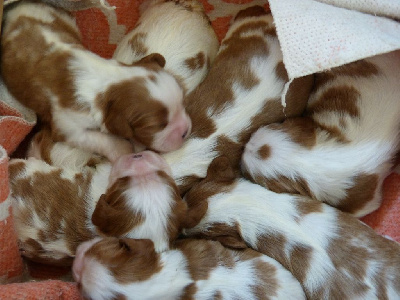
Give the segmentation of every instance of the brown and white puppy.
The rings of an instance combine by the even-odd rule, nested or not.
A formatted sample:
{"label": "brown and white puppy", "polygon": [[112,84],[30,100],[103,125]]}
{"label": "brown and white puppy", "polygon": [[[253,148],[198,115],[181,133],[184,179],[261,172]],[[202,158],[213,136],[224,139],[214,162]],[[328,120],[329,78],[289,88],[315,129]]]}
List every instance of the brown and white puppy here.
{"label": "brown and white puppy", "polygon": [[152,239],[157,250],[166,250],[180,232],[181,222],[187,210],[186,203],[180,198],[175,184],[170,176],[170,171],[164,160],[158,155],[150,151],[145,151],[140,153],[121,156],[112,166],[108,163],[97,164],[95,168],[89,167],[78,170],[55,167],[35,158],[10,160],[9,169],[11,194],[15,226],[23,255],[29,259],[49,264],[71,264],[77,245],[98,235],[110,235]]}
{"label": "brown and white puppy", "polygon": [[190,93],[204,78],[209,68],[215,57],[219,47],[219,42],[201,3],[196,0],[151,0],[143,2],[141,6],[141,15],[135,28],[124,37],[118,45],[113,58],[122,63],[127,64],[131,64],[152,53],[159,53],[166,59],[165,69],[175,76],[185,89],[186,93]]}
{"label": "brown and white puppy", "polygon": [[185,196],[190,209],[199,212],[207,211],[194,228],[184,230],[185,235],[220,240],[224,245],[239,248],[248,246],[276,260],[289,270],[301,284],[308,299],[400,299],[400,245],[375,233],[372,229],[351,215],[323,203],[304,196],[272,192],[259,185],[243,179],[235,179],[226,158],[217,158],[211,165],[206,180],[193,187]]}
{"label": "brown and white puppy", "polygon": [[161,55],[153,54],[132,66],[123,65],[114,60],[104,59],[82,47],[80,34],[73,18],[62,10],[40,3],[32,3],[23,1],[9,6],[4,15],[4,24],[1,42],[1,54],[2,76],[7,87],[16,99],[36,112],[43,122],[49,126],[57,140],[65,141],[73,146],[98,153],[113,161],[121,155],[133,152],[133,147],[130,140],[151,149],[163,152],[171,151],[179,148],[190,131],[191,122],[183,107],[183,91],[174,77],[163,69],[165,61]]}
{"label": "brown and white puppy", "polygon": [[288,80],[287,74],[282,61],[282,55],[271,15],[267,15],[262,7],[257,6],[240,11],[224,38],[216,58],[203,82],[190,94],[185,98],[186,108],[193,122],[193,129],[190,137],[179,150],[168,153],[164,156],[172,169],[173,175],[182,193],[188,190],[193,183],[205,177],[208,165],[216,157],[223,154],[229,157],[234,166],[239,166],[242,150],[253,132],[261,126],[272,123],[282,121],[287,117],[300,115],[304,110],[313,81],[312,77],[302,78],[292,83],[286,99],[286,108],[281,103],[281,95],[285,84]]}
{"label": "brown and white puppy", "polygon": [[326,203],[359,217],[366,215],[379,207],[382,199],[381,193],[383,180],[389,173],[395,162],[395,156],[399,148],[400,106],[399,98],[400,90],[400,51],[377,56],[345,65],[320,74],[316,74],[316,86],[310,98],[305,117],[288,119],[281,124],[271,124],[259,129],[252,137],[246,146],[242,159],[242,166],[245,174],[254,181],[276,192],[298,193]]}
{"label": "brown and white puppy", "polygon": [[281,265],[269,257],[250,249],[240,251],[225,248],[218,242],[213,241],[189,239],[177,241],[173,249],[160,253],[155,252],[153,243],[149,240],[144,240],[109,238],[102,239],[98,238],[81,244],[78,248],[73,267],[73,275],[79,286],[83,296],[89,299],[103,300],[108,299],[139,299],[143,300],[156,299],[172,300],[177,299],[194,299],[198,300],[221,299],[244,299],[248,300],[269,299],[305,299],[304,293],[298,281]]}
{"label": "brown and white puppy", "polygon": [[95,167],[100,164],[112,164],[105,158],[95,153],[90,152],[83,149],[74,147],[64,142],[55,142],[51,130],[48,128],[44,127],[35,134],[31,140],[26,153],[26,157],[33,157],[44,161],[51,166],[58,167],[72,171],[73,170],[77,172],[83,171],[87,167]]}

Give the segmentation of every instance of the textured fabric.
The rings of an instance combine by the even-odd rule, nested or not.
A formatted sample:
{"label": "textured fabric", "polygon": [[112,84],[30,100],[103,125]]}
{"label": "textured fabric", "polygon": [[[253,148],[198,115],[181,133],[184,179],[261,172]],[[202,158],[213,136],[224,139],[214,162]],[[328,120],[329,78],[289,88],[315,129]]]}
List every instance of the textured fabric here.
{"label": "textured fabric", "polygon": [[[44,266],[35,263],[22,264],[13,228],[8,199],[8,173],[7,172],[8,155],[12,153],[37,121],[32,112],[14,102],[0,83],[0,144],[4,149],[0,149],[0,280],[6,278],[11,282],[21,278],[21,275],[41,282],[24,282],[25,283],[0,285],[0,299],[80,299],[76,285],[66,281],[71,280],[69,269]],[[316,33],[313,35],[300,32],[299,21],[308,22],[320,32],[322,28],[330,29],[331,24],[339,24],[341,26],[325,32],[337,36],[340,27],[351,30],[353,35],[366,34],[372,30],[370,18],[374,16],[361,14],[367,18],[363,25],[356,25],[351,16],[360,12],[353,12],[345,8],[360,9],[377,0],[340,1],[329,0],[316,2],[311,0],[272,0],[269,2],[279,29],[278,36],[284,46],[285,63],[292,77],[317,69],[316,71],[326,68],[326,63],[343,64],[355,45],[347,39],[335,39],[327,46],[319,43],[323,37]],[[91,50],[104,57],[111,57],[116,45],[134,26],[139,16],[139,5],[143,0],[45,0],[49,2],[56,2],[74,13],[80,27],[84,43]],[[400,231],[398,217],[400,208],[400,174],[393,172],[384,182],[383,206],[379,210],[362,219],[379,233],[400,241]],[[240,10],[258,3],[268,9],[267,0],[201,0],[220,41],[224,37],[233,16]],[[370,4],[366,12],[373,14],[375,10],[378,15],[398,16],[399,0],[381,0],[379,3],[386,4],[378,9]],[[321,6],[330,8],[330,6],[322,2],[335,3],[338,7],[333,8],[345,13],[335,20],[326,12],[314,16],[315,20],[306,15]],[[400,30],[390,31],[390,26],[397,26],[396,22],[387,20],[376,19],[385,33],[378,40],[380,44],[388,36],[393,38],[394,46]],[[313,54],[312,66],[301,60],[301,56],[287,57],[295,50],[306,56]],[[371,50],[367,44],[364,55],[367,56],[377,50],[374,44]],[[389,12],[382,8],[390,1],[392,5]],[[322,54],[329,54],[329,59],[321,60]],[[40,281],[45,279],[62,279],[60,280]],[[23,273],[25,267],[29,271],[28,274]],[[283,28],[280,25],[285,24],[290,27]],[[290,47],[297,46],[291,51]]]}
{"label": "textured fabric", "polygon": [[[400,1],[396,0],[371,1],[363,0],[348,1],[330,0],[319,1],[311,0],[269,0],[270,6],[277,30],[278,37],[281,44],[285,66],[291,79],[325,70],[357,60],[375,55],[392,51],[400,48],[400,23],[388,18],[374,15],[386,15],[400,19]],[[344,7],[335,6],[330,3],[343,6]],[[359,10],[351,10],[346,8],[353,8]]]}

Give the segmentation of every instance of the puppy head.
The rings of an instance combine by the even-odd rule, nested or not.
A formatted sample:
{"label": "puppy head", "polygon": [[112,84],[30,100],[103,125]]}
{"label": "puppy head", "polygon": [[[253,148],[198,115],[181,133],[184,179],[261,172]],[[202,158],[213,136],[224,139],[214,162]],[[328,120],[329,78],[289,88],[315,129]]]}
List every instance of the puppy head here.
{"label": "puppy head", "polygon": [[113,299],[121,295],[117,292],[119,286],[131,283],[139,283],[148,279],[162,269],[159,256],[155,251],[153,242],[149,240],[121,239],[110,237],[107,238],[98,238],[82,243],[77,249],[72,269],[73,276],[83,296],[92,299]]}
{"label": "puppy head", "polygon": [[92,216],[93,223],[102,234],[114,236],[127,236],[137,238],[147,238],[155,241],[157,251],[165,250],[177,237],[181,229],[183,220],[186,216],[187,206],[180,196],[178,189],[174,181],[170,176],[171,172],[169,167],[162,157],[151,151],[145,151],[135,154],[121,156],[113,165],[109,180],[110,184],[106,192],[99,200]]}
{"label": "puppy head", "polygon": [[101,101],[104,113],[104,122],[105,126],[110,133],[138,142],[150,149],[162,152],[167,152],[175,150],[181,147],[186,137],[190,134],[191,128],[191,121],[183,106],[183,98],[184,94],[182,89],[175,78],[163,69],[166,60],[159,54],[151,54],[127,69],[131,68],[137,72],[140,70],[141,76],[136,76],[131,79],[120,82],[109,87],[102,96]]}

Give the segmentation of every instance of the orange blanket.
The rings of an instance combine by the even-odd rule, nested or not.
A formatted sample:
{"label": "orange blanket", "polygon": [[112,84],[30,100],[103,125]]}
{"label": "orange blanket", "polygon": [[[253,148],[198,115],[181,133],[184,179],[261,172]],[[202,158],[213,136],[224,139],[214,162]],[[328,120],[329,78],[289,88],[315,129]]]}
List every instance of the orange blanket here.
{"label": "orange blanket", "polygon": [[[9,191],[7,166],[8,162],[7,154],[11,155],[33,127],[34,123],[25,121],[22,115],[4,103],[0,100],[0,283],[8,283],[0,286],[0,299],[79,299],[79,294],[75,284],[67,280],[71,280],[68,269],[44,267],[36,264],[23,262],[18,252],[17,240],[15,236],[8,198]],[[81,29],[85,46],[94,52],[104,57],[111,57],[118,41],[123,35],[134,27],[139,15],[139,4],[145,0],[108,0],[107,3],[112,6],[116,6],[115,10],[100,9],[98,8],[79,11],[75,13],[78,25]],[[398,217],[400,210],[400,174],[393,172],[385,181],[384,186],[383,203],[380,209],[362,219],[380,234],[386,235],[400,242],[400,231]],[[267,0],[200,0],[203,4],[215,30],[220,40],[224,37],[231,19],[239,10],[254,4],[262,4],[268,9]],[[9,282],[23,281],[23,283],[10,283]]]}

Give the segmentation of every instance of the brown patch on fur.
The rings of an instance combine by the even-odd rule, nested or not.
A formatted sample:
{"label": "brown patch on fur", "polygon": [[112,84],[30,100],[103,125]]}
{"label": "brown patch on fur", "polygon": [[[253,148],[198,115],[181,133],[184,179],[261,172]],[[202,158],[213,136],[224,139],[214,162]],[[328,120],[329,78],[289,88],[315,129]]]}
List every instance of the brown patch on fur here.
{"label": "brown patch on fur", "polygon": [[248,248],[245,242],[241,236],[240,226],[237,222],[232,227],[224,223],[213,223],[208,226],[207,230],[197,233],[191,237],[203,239],[208,239],[220,242],[220,243],[226,247],[236,249],[244,249]]}
{"label": "brown patch on fur", "polygon": [[178,184],[179,192],[182,197],[196,184],[200,182],[203,179],[199,177],[194,175],[190,175],[192,176],[186,176],[181,178],[181,180],[182,182]]}
{"label": "brown patch on fur", "polygon": [[191,228],[197,225],[206,213],[208,208],[208,203],[207,199],[216,194],[223,192],[228,192],[235,187],[232,183],[236,176],[229,160],[227,157],[216,157],[210,164],[207,171],[207,176],[200,183],[190,190],[188,192],[185,197],[185,200],[189,208],[185,223],[185,228]]}
{"label": "brown patch on fur", "polygon": [[[13,23],[6,24],[2,39],[1,59],[2,61],[2,76],[9,90],[17,100],[35,111],[41,120],[48,124],[51,124],[52,114],[50,100],[51,94],[57,97],[61,106],[73,109],[88,109],[76,103],[74,93],[74,86],[71,74],[68,68],[68,64],[71,57],[68,52],[60,53],[60,51],[53,53],[48,50],[53,46],[47,43],[42,33],[43,28],[50,30],[56,33],[63,42],[75,48],[82,48],[79,30],[58,17],[61,11],[55,9],[52,15],[55,19],[52,23],[48,23],[37,20],[31,17],[21,16]],[[21,32],[10,40],[6,39],[17,30]],[[22,66],[23,72],[20,71]]]}
{"label": "brown patch on fur", "polygon": [[325,90],[315,103],[311,103],[308,107],[308,114],[317,114],[325,111],[330,112],[334,112],[345,113],[353,117],[359,117],[359,109],[357,103],[360,95],[358,91],[354,87],[350,86],[343,85],[339,86],[331,87]]}
{"label": "brown patch on fur", "polygon": [[254,248],[257,251],[271,257],[281,263],[284,267],[288,269],[289,265],[285,253],[285,246],[287,242],[286,237],[281,234],[274,234],[267,233],[259,237],[257,243]]}
{"label": "brown patch on fur", "polygon": [[10,182],[15,179],[18,175],[23,174],[26,167],[26,165],[25,161],[16,161],[12,160],[9,162],[8,169]]}
{"label": "brown patch on fur", "polygon": [[224,156],[228,158],[231,165],[232,170],[234,170],[235,174],[239,175],[239,167],[242,154],[244,150],[244,144],[238,143],[233,141],[226,136],[222,135],[218,137],[216,145],[214,150],[218,153],[217,156]]}
{"label": "brown patch on fur", "polygon": [[276,277],[277,270],[275,266],[263,261],[258,260],[254,264],[254,268],[257,278],[257,283],[252,285],[253,294],[255,295],[256,299],[263,300],[267,300],[271,299],[270,297],[277,297],[277,292],[279,285],[278,281]]}
{"label": "brown patch on fur", "polygon": [[278,63],[275,68],[275,72],[278,78],[284,81],[284,82],[288,82],[289,80],[289,78],[285,67],[283,62],[282,61]]}
{"label": "brown patch on fur", "polygon": [[251,177],[255,183],[259,184],[274,192],[279,193],[286,193],[299,194],[305,196],[311,197],[311,198],[315,199],[315,197],[308,185],[308,183],[302,178],[297,178],[295,181],[282,175],[275,178],[266,178],[262,176],[253,176]]}
{"label": "brown patch on fur", "polygon": [[[32,210],[42,220],[46,223],[46,227],[42,228],[38,233],[38,243],[44,242],[49,243],[64,240],[70,252],[74,253],[77,246],[82,242],[88,240],[93,237],[86,225],[87,217],[83,200],[89,192],[90,184],[92,176],[92,172],[78,173],[71,181],[61,177],[61,169],[56,169],[47,173],[36,172],[31,176],[15,180],[10,177],[11,188],[13,197],[17,199],[24,199],[26,208],[15,213],[16,219],[16,224],[20,223],[31,228],[34,224]],[[49,256],[49,252],[45,253],[40,252],[38,253],[32,253],[29,257],[34,257],[41,258]]]}
{"label": "brown patch on fur", "polygon": [[234,21],[250,17],[255,17],[260,16],[268,14],[262,6],[253,6],[248,8],[247,8],[240,11],[237,14],[234,19]]}
{"label": "brown patch on fur", "polygon": [[275,130],[281,130],[290,136],[290,139],[294,142],[308,149],[310,149],[314,147],[316,143],[316,131],[318,127],[312,119],[308,117],[295,117],[293,118],[289,118],[285,120],[282,124],[271,124],[268,128]]}
{"label": "brown patch on fur", "polygon": [[109,236],[122,236],[136,227],[143,223],[145,217],[139,212],[134,212],[131,207],[126,204],[130,201],[126,197],[125,193],[129,187],[130,177],[125,177],[117,180],[111,187],[107,189],[106,193],[101,196],[91,217],[92,222],[97,228],[101,232]]}
{"label": "brown patch on fur", "polygon": [[216,300],[222,300],[223,298],[222,293],[219,291],[218,291],[213,295],[213,299]]}
{"label": "brown patch on fur", "polygon": [[39,146],[38,147],[40,152],[41,159],[48,163],[48,164],[52,164],[51,155],[51,151],[54,145],[54,142],[52,138],[52,134],[50,128],[46,128],[41,129],[33,138],[31,142]]}
{"label": "brown patch on fur", "polygon": [[296,203],[296,209],[299,213],[300,218],[312,213],[322,213],[323,211],[323,206],[322,202],[315,200],[311,200],[307,198],[303,198],[305,199],[298,197]]}
{"label": "brown patch on fur", "polygon": [[341,66],[337,67],[325,72],[316,74],[316,82],[315,86],[317,90],[328,82],[334,79],[338,76],[361,77],[368,77],[376,75],[380,73],[377,67],[372,63],[365,60],[361,60],[354,62]]}
{"label": "brown patch on fur", "polygon": [[159,255],[155,251],[153,242],[149,240],[139,239],[126,239],[108,238],[100,241],[92,246],[85,254],[88,257],[93,257],[109,270],[117,281],[124,284],[141,281],[145,281],[155,274],[159,272],[162,268]]}
{"label": "brown patch on fur", "polygon": [[184,290],[182,294],[178,299],[181,300],[195,300],[194,296],[197,290],[196,284],[194,283],[190,283],[192,284],[187,285]]}
{"label": "brown patch on fur", "polygon": [[343,211],[351,213],[355,213],[360,210],[369,202],[374,198],[374,194],[378,186],[378,175],[374,174],[361,174],[354,177],[354,185],[350,188],[346,190],[347,194],[346,198],[341,201],[338,205],[330,204]]}
{"label": "brown patch on fur", "polygon": [[190,275],[195,281],[208,279],[211,272],[218,266],[222,266],[230,268],[234,267],[235,263],[232,252],[224,247],[219,243],[206,240],[184,239],[176,241],[175,245],[185,256],[187,258]]}
{"label": "brown patch on fur", "polygon": [[302,115],[306,109],[308,101],[314,86],[314,75],[310,75],[298,78],[295,78],[291,83],[285,97],[286,105],[285,109],[284,109],[286,117],[293,117]]}
{"label": "brown patch on fur", "polygon": [[150,148],[155,134],[163,130],[168,124],[168,108],[159,101],[153,99],[145,85],[145,78],[136,78],[133,80],[127,80],[110,86],[104,94],[100,95],[97,99],[97,104],[103,112],[105,125],[112,134],[128,139],[133,139]]}
{"label": "brown patch on fur", "polygon": [[239,143],[244,146],[250,139],[252,134],[259,128],[268,124],[270,124],[283,121],[286,117],[283,110],[283,106],[281,104],[279,99],[272,99],[267,101],[261,111],[251,119],[251,125],[241,132],[239,138]]}
{"label": "brown patch on fur", "polygon": [[[63,266],[71,266],[74,258],[66,256],[60,259],[56,259],[51,256],[52,252],[44,252],[46,251],[39,242],[29,237],[26,241],[20,241],[20,248],[22,256],[33,262],[47,265],[58,266],[62,267]],[[41,252],[42,256],[37,254]]]}
{"label": "brown patch on fur", "polygon": [[159,53],[152,53],[142,58],[137,62],[134,63],[135,66],[140,66],[138,65],[144,66],[155,71],[158,71],[159,69],[158,67],[164,68],[166,61],[164,57],[164,56]]}
{"label": "brown patch on fur", "polygon": [[205,66],[206,62],[206,57],[204,53],[203,52],[199,52],[194,57],[186,59],[185,62],[184,62],[187,67],[188,68],[192,71],[194,71],[198,69],[202,69]]}
{"label": "brown patch on fur", "polygon": [[114,296],[112,300],[127,300],[127,297],[126,296],[121,294],[116,294],[118,295]]}
{"label": "brown patch on fur", "polygon": [[335,139],[339,142],[344,144],[350,142],[344,134],[342,130],[338,127],[334,126],[329,126],[321,124],[322,123],[315,122],[316,126],[318,127],[326,133],[329,137],[330,138]]}
{"label": "brown patch on fur", "polygon": [[223,43],[226,48],[217,55],[207,75],[201,84],[185,98],[186,109],[192,120],[192,137],[206,138],[216,131],[216,126],[210,117],[219,114],[225,109],[226,105],[233,101],[234,97],[232,87],[234,83],[239,84],[246,89],[250,89],[259,83],[257,76],[253,74],[248,66],[253,56],[268,57],[269,50],[268,46],[261,37],[242,37],[241,34],[250,31],[255,28],[263,28],[264,31],[273,26],[263,21],[259,21],[249,26],[244,25],[237,29],[229,39],[225,39]]}
{"label": "brown patch on fur", "polygon": [[129,45],[133,52],[138,56],[143,56],[147,54],[148,53],[148,49],[146,46],[146,40],[147,34],[145,33],[137,33],[128,41]]}
{"label": "brown patch on fur", "polygon": [[[291,249],[289,260],[292,267],[292,268],[289,269],[296,278],[297,279],[303,284],[306,279],[308,270],[310,266],[311,257],[312,255],[312,251],[313,251],[311,247],[306,245],[299,245],[295,244]],[[293,269],[297,270],[294,273]]]}
{"label": "brown patch on fur", "polygon": [[171,214],[168,220],[168,234],[170,245],[177,238],[187,221],[188,208],[186,202],[181,198],[178,187],[176,185],[174,180],[168,175],[163,171],[157,171],[157,175],[170,187],[171,195],[173,199],[171,210]]}
{"label": "brown patch on fur", "polygon": [[262,145],[258,150],[257,152],[259,157],[263,160],[266,160],[270,157],[271,153],[271,147],[268,145]]}

